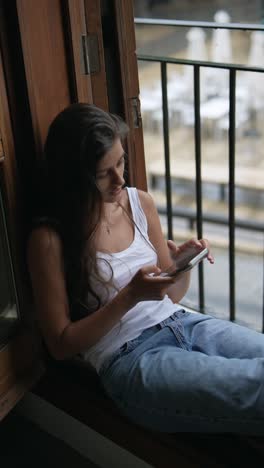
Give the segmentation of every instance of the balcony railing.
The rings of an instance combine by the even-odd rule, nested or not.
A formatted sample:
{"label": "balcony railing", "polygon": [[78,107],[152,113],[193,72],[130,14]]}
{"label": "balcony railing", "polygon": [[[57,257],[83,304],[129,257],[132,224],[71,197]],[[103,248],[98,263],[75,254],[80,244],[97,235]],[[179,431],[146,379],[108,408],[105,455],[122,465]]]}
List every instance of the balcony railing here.
{"label": "balcony railing", "polygon": [[[166,208],[159,207],[160,214],[167,214],[167,228],[168,238],[173,238],[173,217],[185,217],[192,225],[196,223],[197,237],[203,238],[203,221],[227,226],[229,231],[229,319],[235,322],[236,316],[235,265],[235,233],[237,228],[256,231],[264,233],[264,222],[236,219],[235,214],[236,160],[236,79],[238,71],[264,73],[264,68],[258,67],[195,60],[138,54],[138,60],[148,62],[159,63],[162,95],[162,118],[165,167]],[[201,106],[200,91],[200,67],[208,67],[229,70],[229,100],[228,145],[228,217],[203,214],[202,197],[202,181],[201,166],[202,160],[201,139],[201,123],[200,110]],[[194,112],[194,134],[196,210],[172,208],[172,196],[170,148],[169,140],[170,136],[170,131],[167,78],[167,65],[186,65],[193,68]],[[135,18],[135,24],[183,27],[220,28],[234,30],[264,31],[264,26],[248,24],[196,22],[139,18]],[[200,263],[198,272],[199,294],[199,311],[205,311],[204,278],[203,264]],[[263,283],[262,310],[262,330],[264,333],[264,285]]]}

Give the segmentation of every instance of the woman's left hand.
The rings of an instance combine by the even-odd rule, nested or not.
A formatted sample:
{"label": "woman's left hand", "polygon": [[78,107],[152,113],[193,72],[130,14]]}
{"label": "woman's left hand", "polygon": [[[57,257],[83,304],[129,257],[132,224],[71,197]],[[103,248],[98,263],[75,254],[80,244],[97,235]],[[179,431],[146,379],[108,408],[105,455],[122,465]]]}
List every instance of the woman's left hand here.
{"label": "woman's left hand", "polygon": [[183,244],[177,247],[175,243],[171,240],[168,240],[167,243],[170,253],[171,257],[174,261],[177,261],[177,257],[182,253],[187,253],[188,249],[195,247],[199,249],[208,248],[208,253],[207,257],[208,261],[212,264],[214,263],[214,258],[211,252],[209,241],[206,239],[197,239],[193,238],[183,243]]}

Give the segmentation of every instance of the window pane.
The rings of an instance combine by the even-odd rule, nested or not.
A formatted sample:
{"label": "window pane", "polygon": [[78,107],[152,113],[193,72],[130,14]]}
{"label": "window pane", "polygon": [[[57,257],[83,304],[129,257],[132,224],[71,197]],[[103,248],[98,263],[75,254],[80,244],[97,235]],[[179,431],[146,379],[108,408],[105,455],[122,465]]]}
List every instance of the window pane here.
{"label": "window pane", "polygon": [[0,348],[6,343],[9,337],[13,334],[18,321],[18,314],[14,284],[13,278],[12,267],[6,229],[3,206],[1,191],[0,192]]}
{"label": "window pane", "polygon": [[134,0],[134,13],[136,17],[143,17],[171,19],[175,19],[185,21],[215,21],[215,15],[218,10],[224,10],[229,14],[231,23],[243,23],[262,24],[264,15],[264,4],[263,0],[238,0],[231,2],[228,0],[195,0],[197,1],[189,0],[182,1],[176,0]]}

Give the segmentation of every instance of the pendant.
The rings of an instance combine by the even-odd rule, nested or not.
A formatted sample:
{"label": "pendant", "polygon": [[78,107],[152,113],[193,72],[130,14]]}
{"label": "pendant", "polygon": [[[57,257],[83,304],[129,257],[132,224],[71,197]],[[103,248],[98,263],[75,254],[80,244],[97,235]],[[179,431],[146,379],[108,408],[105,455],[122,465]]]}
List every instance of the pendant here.
{"label": "pendant", "polygon": [[106,225],[106,230],[108,234],[109,236],[110,234],[110,229],[108,225]]}

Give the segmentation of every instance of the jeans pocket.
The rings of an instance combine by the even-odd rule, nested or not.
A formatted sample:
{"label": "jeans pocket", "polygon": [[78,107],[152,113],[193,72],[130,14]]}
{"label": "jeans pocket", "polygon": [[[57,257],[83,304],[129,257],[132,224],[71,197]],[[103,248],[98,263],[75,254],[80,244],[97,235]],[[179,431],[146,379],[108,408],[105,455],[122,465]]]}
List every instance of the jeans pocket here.
{"label": "jeans pocket", "polygon": [[125,356],[129,353],[135,349],[138,343],[138,339],[137,338],[126,342],[107,359],[106,360],[103,364],[101,368],[99,373],[101,376],[105,374],[116,361],[120,358]]}
{"label": "jeans pocket", "polygon": [[185,337],[184,328],[183,324],[181,319],[186,316],[190,314],[190,312],[187,312],[183,309],[179,309],[181,310],[176,311],[171,317],[173,321],[168,324],[167,326],[172,332],[181,348],[185,349],[189,348]]}
{"label": "jeans pocket", "polygon": [[120,353],[120,357],[124,356],[129,353],[135,349],[138,343],[138,338],[131,340],[127,342],[119,349]]}
{"label": "jeans pocket", "polygon": [[117,349],[112,355],[107,358],[106,359],[103,363],[99,371],[99,376],[101,377],[106,374],[109,369],[121,356],[120,350],[121,348]]}

